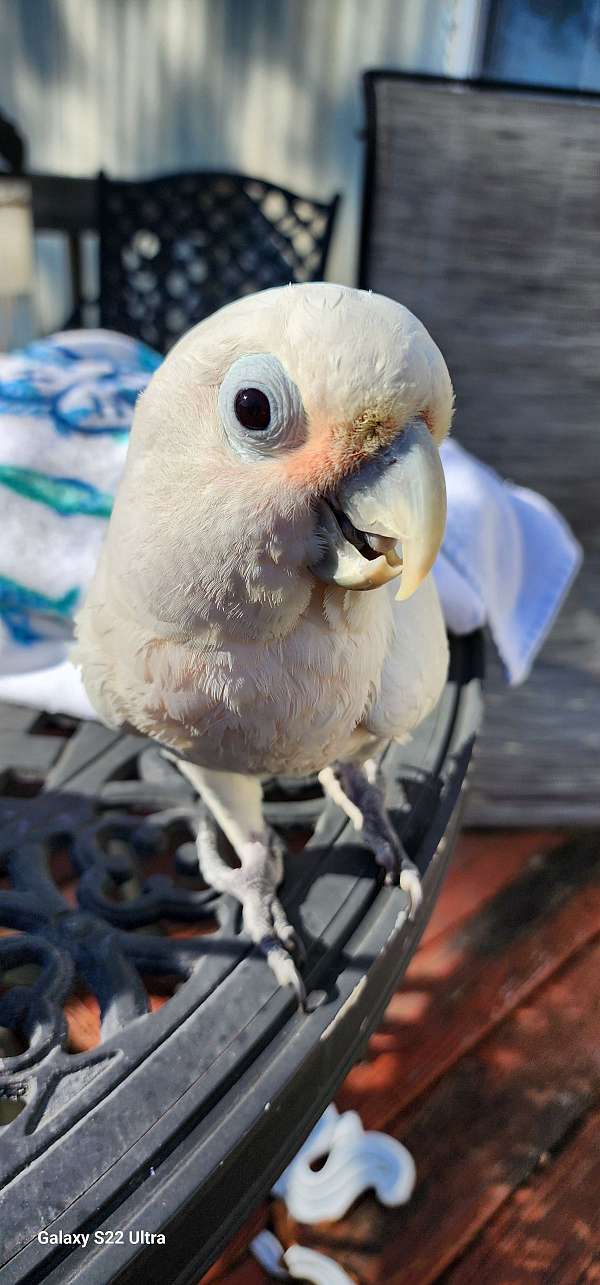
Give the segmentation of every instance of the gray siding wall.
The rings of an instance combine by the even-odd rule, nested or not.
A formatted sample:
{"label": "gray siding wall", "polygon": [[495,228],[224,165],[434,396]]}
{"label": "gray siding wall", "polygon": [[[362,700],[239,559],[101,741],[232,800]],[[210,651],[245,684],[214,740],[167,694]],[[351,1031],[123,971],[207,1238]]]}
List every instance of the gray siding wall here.
{"label": "gray siding wall", "polygon": [[[360,71],[375,65],[460,74],[470,71],[483,0],[0,0],[0,108],[15,118],[29,138],[31,169],[87,175],[102,167],[116,176],[132,176],[179,168],[210,167],[239,169],[320,198],[342,190],[344,202],[329,266],[330,278],[352,283],[355,273],[362,149],[356,134],[362,123]],[[45,240],[38,248],[40,272],[35,304],[35,325],[41,332],[58,326],[65,313],[64,262],[58,246]]]}

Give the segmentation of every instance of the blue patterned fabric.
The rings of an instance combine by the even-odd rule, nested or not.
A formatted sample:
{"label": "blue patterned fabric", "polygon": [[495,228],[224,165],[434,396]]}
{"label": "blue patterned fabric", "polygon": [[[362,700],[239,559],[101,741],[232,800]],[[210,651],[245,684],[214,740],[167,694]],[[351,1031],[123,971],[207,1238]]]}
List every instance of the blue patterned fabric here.
{"label": "blue patterned fabric", "polygon": [[0,367],[0,413],[49,418],[58,433],[101,434],[128,436],[132,411],[138,395],[162,360],[160,356],[144,344],[109,332],[66,332],[34,343],[4,359]]}
{"label": "blue patterned fabric", "polygon": [[64,332],[32,343],[20,351],[0,356],[0,510],[4,535],[0,547],[0,673],[61,660],[72,632],[72,616],[80,602],[91,577],[123,465],[136,399],[161,361],[160,355],[136,340],[107,330]]}

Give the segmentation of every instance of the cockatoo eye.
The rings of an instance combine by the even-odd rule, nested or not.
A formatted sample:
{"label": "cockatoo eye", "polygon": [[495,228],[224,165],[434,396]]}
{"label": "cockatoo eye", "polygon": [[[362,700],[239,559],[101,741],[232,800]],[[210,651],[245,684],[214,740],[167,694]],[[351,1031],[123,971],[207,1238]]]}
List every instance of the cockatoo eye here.
{"label": "cockatoo eye", "polygon": [[262,390],[255,388],[246,388],[237,393],[234,405],[236,418],[243,427],[252,431],[263,431],[268,428],[271,417],[271,411],[269,399]]}
{"label": "cockatoo eye", "polygon": [[230,446],[237,454],[248,460],[271,454],[275,450],[289,450],[301,444],[306,434],[306,418],[299,390],[278,358],[271,354],[259,353],[238,358],[227,371],[220,388],[218,402],[221,421]]}

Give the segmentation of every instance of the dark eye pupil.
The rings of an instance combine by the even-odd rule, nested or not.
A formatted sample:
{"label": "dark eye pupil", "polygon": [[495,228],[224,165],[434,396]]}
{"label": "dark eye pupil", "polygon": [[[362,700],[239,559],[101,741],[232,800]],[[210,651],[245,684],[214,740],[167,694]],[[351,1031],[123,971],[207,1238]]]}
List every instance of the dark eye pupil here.
{"label": "dark eye pupil", "polygon": [[238,391],[235,400],[235,411],[236,417],[242,426],[250,430],[265,430],[270,423],[271,411],[269,400],[265,393],[255,388],[248,388]]}

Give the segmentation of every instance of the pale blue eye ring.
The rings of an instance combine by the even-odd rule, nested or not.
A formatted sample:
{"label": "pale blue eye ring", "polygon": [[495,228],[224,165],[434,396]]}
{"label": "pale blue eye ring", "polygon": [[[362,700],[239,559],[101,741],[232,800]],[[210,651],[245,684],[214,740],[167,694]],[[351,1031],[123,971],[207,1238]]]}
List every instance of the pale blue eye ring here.
{"label": "pale blue eye ring", "polygon": [[[220,417],[229,443],[237,453],[247,459],[268,455],[278,449],[289,450],[299,445],[305,439],[306,419],[299,390],[279,359],[271,354],[258,353],[247,355],[236,360],[226,373],[220,388],[218,402]],[[240,395],[248,390],[257,390],[268,399],[270,414],[266,429],[245,428],[238,417]]]}

